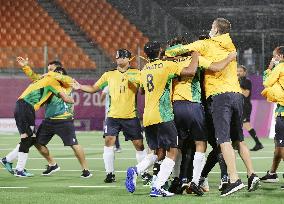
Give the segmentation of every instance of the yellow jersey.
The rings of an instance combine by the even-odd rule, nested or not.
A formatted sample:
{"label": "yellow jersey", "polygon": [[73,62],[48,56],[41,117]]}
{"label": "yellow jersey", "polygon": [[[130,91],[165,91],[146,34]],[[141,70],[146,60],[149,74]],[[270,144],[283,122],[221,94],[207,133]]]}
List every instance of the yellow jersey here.
{"label": "yellow jersey", "polygon": [[274,102],[279,104],[282,106],[284,106],[284,62],[282,62],[277,65],[271,70],[269,69],[264,72],[264,80],[263,84],[265,88],[262,92],[261,94],[270,102]]}
{"label": "yellow jersey", "polygon": [[104,87],[109,86],[109,106],[108,117],[116,118],[120,118],[124,119],[137,117],[137,95],[140,84],[132,83],[126,79],[129,77],[134,78],[139,76],[140,71],[134,68],[130,68],[125,72],[121,72],[117,70],[108,71],[104,73],[101,77],[95,84],[97,86],[102,90]]}
{"label": "yellow jersey", "polygon": [[[236,51],[236,49],[229,34],[229,33],[203,40],[196,41],[190,44],[186,45],[178,45],[171,47],[166,50],[166,55],[172,57],[189,51],[193,51],[193,50],[198,52],[207,59],[213,62],[217,62],[226,58],[230,52]],[[207,98],[210,96],[222,93],[229,92],[234,92],[241,93],[241,90],[237,75],[237,63],[234,59],[224,70],[218,72],[214,72],[210,70],[205,70],[205,77],[204,81],[205,89],[205,93]]]}
{"label": "yellow jersey", "polygon": [[49,99],[52,94],[58,95],[60,92],[64,92],[65,91],[57,80],[49,76],[45,76],[45,77],[39,80],[35,81],[29,85],[19,98],[24,100],[28,103],[32,105],[36,111]]}
{"label": "yellow jersey", "polygon": [[[74,104],[65,103],[60,97],[53,95],[52,95],[50,99],[47,101],[45,109],[45,118],[54,119],[73,119],[74,113]],[[66,75],[62,75],[62,74],[51,71],[47,73],[47,75],[53,77],[63,85],[65,89],[64,90],[67,95],[72,96],[72,89],[71,84],[74,80],[72,78]],[[39,80],[41,77],[41,75],[36,73],[32,70],[30,66],[26,65],[27,66],[22,67],[23,72],[33,81]]]}
{"label": "yellow jersey", "polygon": [[[208,60],[201,56],[199,57],[198,68],[195,75],[196,76],[181,77],[175,78],[173,81],[173,101],[182,100],[187,100],[193,102],[201,102],[201,92],[200,79],[200,75],[201,69],[205,69],[209,68],[212,62]],[[181,57],[174,60],[174,62],[177,62],[178,66],[181,68],[187,67],[190,63],[192,59],[191,55],[186,57]]]}
{"label": "yellow jersey", "polygon": [[164,122],[172,121],[174,118],[171,100],[172,79],[180,74],[183,68],[176,63],[171,61],[164,61],[158,59],[154,61],[146,64],[141,71],[140,80],[140,85],[144,88],[145,92],[145,105],[143,119],[143,123],[144,127]]}

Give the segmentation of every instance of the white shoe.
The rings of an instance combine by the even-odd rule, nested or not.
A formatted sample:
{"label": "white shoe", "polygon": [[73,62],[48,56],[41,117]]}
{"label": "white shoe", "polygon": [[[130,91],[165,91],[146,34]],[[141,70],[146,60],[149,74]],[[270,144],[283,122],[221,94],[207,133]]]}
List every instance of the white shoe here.
{"label": "white shoe", "polygon": [[205,192],[209,192],[209,187],[208,178],[201,177],[200,181],[201,179],[200,186],[204,193]]}

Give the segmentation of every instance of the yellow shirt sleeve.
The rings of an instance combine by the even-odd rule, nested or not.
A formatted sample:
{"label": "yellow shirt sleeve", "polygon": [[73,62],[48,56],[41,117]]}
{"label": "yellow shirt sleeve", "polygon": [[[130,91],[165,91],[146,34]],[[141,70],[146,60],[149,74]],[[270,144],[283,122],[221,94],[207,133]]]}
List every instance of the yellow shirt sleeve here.
{"label": "yellow shirt sleeve", "polygon": [[54,78],[58,81],[62,83],[64,87],[68,88],[72,86],[71,85],[74,81],[72,77],[55,72],[51,71],[47,73],[49,74],[48,75]]}
{"label": "yellow shirt sleeve", "polygon": [[33,81],[39,80],[41,77],[41,75],[36,73],[32,70],[30,66],[26,65],[27,66],[23,66],[22,69],[25,75],[27,76]]}
{"label": "yellow shirt sleeve", "polygon": [[57,80],[51,77],[50,77],[48,85],[46,88],[54,94],[58,96],[60,92],[61,93],[65,93],[66,91],[60,84]]}
{"label": "yellow shirt sleeve", "polygon": [[199,62],[198,63],[200,68],[208,69],[212,63],[212,61],[208,60],[205,58],[201,56],[199,56]]}
{"label": "yellow shirt sleeve", "polygon": [[169,75],[172,79],[173,78],[177,76],[179,76],[182,71],[184,67],[178,65],[178,63],[174,62],[168,61],[166,65],[167,65],[167,69],[169,73]]}
{"label": "yellow shirt sleeve", "polygon": [[108,85],[108,72],[104,73],[101,77],[95,84],[97,86],[102,90]]}
{"label": "yellow shirt sleeve", "polygon": [[196,41],[187,45],[181,45],[181,44],[174,46],[170,47],[166,50],[165,55],[169,57],[175,57],[175,56],[183,54],[190,51],[196,51],[200,53],[201,55],[205,55],[206,49],[206,40],[200,40]]}
{"label": "yellow shirt sleeve", "polygon": [[281,73],[283,69],[283,68],[280,64],[276,66],[270,73],[267,77],[266,79],[263,83],[264,87],[270,87],[278,81]]}
{"label": "yellow shirt sleeve", "polygon": [[141,73],[140,71],[136,73],[130,73],[126,74],[127,80],[128,80],[133,83],[135,83],[140,86],[141,84]]}

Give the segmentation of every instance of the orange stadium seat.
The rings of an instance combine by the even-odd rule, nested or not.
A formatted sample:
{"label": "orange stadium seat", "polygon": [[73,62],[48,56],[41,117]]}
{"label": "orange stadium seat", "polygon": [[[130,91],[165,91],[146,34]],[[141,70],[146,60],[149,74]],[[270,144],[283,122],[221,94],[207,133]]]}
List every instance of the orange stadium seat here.
{"label": "orange stadium seat", "polygon": [[[77,55],[73,58],[69,56],[75,53],[80,53],[81,59],[86,60],[85,64],[92,65],[92,69],[94,68],[95,62],[90,59],[76,44],[60,27],[36,1],[32,0],[13,0],[13,4],[11,1],[1,1],[0,11],[1,15],[0,22],[1,26],[0,45],[1,52],[0,57],[0,68],[6,67],[15,66],[15,59],[17,55],[28,57],[35,67],[41,67],[44,65],[43,58],[43,45],[49,45],[49,59],[53,59],[57,56],[59,56],[58,49],[51,49],[54,48],[60,48],[64,47],[72,51],[64,58],[65,52],[60,53],[62,59],[66,59],[63,64],[67,63],[71,66],[67,68],[77,68],[81,62],[77,59]],[[73,11],[77,8],[74,6]],[[74,1],[78,3],[80,1]]]}
{"label": "orange stadium seat", "polygon": [[148,41],[147,37],[143,36],[142,32],[138,30],[136,26],[131,24],[128,20],[105,0],[92,0],[94,1],[86,0],[56,0],[57,4],[63,8],[68,14],[81,28],[86,33],[89,38],[97,43],[100,47],[104,49],[109,56],[114,59],[114,51],[122,47],[131,50],[135,53],[138,47],[143,48],[144,43]]}

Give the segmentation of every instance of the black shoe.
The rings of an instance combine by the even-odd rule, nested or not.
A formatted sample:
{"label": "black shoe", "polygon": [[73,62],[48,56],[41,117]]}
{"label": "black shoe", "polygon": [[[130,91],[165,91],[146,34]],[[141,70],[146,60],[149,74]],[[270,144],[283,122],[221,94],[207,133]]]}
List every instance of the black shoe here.
{"label": "black shoe", "polygon": [[191,182],[189,186],[190,191],[197,195],[198,196],[202,196],[204,193],[202,189],[193,182]]}
{"label": "black shoe", "polygon": [[245,186],[239,178],[235,183],[229,183],[226,189],[225,189],[221,192],[221,196],[227,196],[245,187]]}
{"label": "black shoe", "polygon": [[275,173],[271,173],[268,171],[266,172],[268,173],[264,176],[260,178],[261,181],[265,183],[274,183],[279,182],[278,175]]}
{"label": "black shoe", "polygon": [[92,175],[89,170],[84,169],[82,172],[81,177],[82,178],[88,178],[92,177]]}
{"label": "black shoe", "polygon": [[254,191],[258,189],[260,185],[260,181],[259,177],[255,174],[253,173],[248,179],[248,191],[250,192]]}
{"label": "black shoe", "polygon": [[284,190],[284,185],[283,186],[282,184],[281,189]]}
{"label": "black shoe", "polygon": [[187,178],[183,178],[181,181],[181,194],[187,194],[185,193],[190,194],[191,194],[189,190],[189,183]]}
{"label": "black shoe", "polygon": [[116,181],[115,178],[115,174],[112,173],[108,173],[106,176],[105,180],[103,181],[106,183],[112,183]]}
{"label": "black shoe", "polygon": [[150,174],[146,172],[141,175],[142,182],[143,180],[143,185],[146,186],[150,186],[152,181],[153,176]]}
{"label": "black shoe", "polygon": [[229,181],[229,177],[226,175],[225,175],[221,178],[220,182],[219,189],[218,187],[219,191],[222,191],[228,187]]}
{"label": "black shoe", "polygon": [[60,167],[56,164],[53,166],[46,165],[46,169],[47,167],[46,171],[42,172],[43,177],[44,176],[48,176],[54,173],[55,172],[59,171],[60,169]]}
{"label": "black shoe", "polygon": [[262,144],[260,143],[258,144],[257,144],[251,149],[249,150],[252,151],[256,151],[260,150],[264,148]]}
{"label": "black shoe", "polygon": [[175,177],[172,181],[170,186],[169,187],[168,191],[175,194],[181,194],[181,183],[179,178],[177,177]]}

